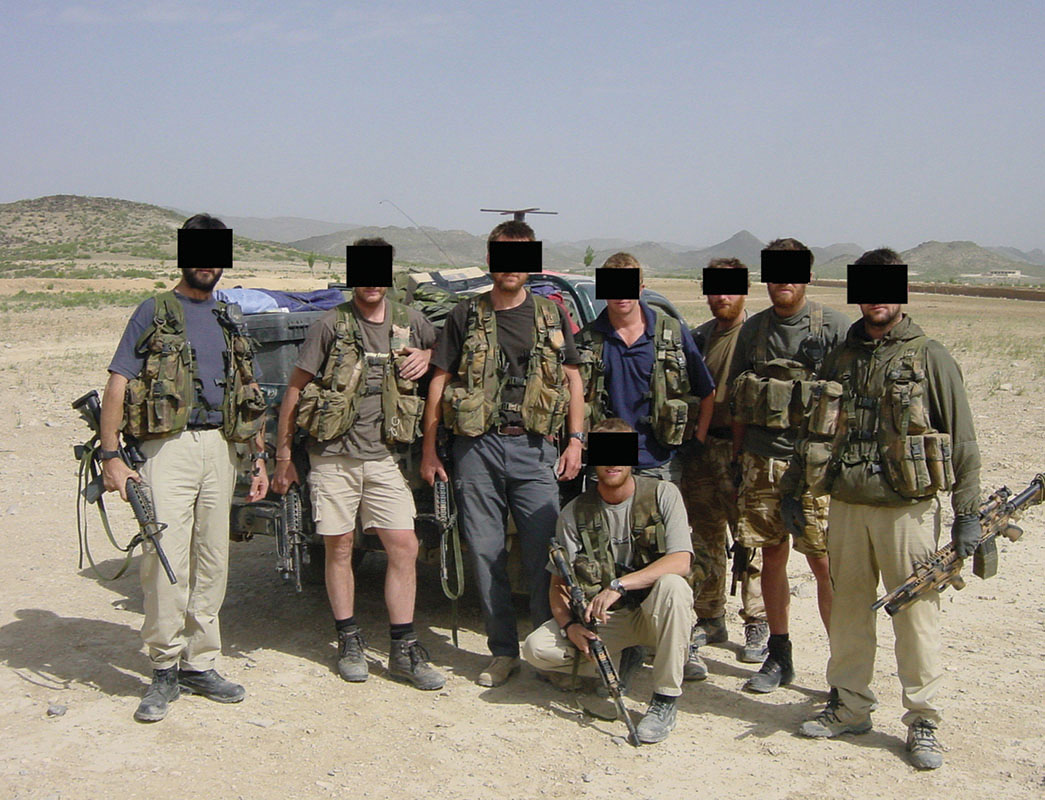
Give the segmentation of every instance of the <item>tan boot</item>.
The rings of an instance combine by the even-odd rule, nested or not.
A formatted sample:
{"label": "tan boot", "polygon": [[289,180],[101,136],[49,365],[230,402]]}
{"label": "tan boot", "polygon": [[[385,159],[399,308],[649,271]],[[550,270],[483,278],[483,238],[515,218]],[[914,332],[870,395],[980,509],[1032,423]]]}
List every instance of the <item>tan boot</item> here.
{"label": "tan boot", "polygon": [[477,684],[486,687],[495,687],[504,684],[515,673],[519,670],[521,660],[517,657],[495,656],[489,664],[478,676]]}

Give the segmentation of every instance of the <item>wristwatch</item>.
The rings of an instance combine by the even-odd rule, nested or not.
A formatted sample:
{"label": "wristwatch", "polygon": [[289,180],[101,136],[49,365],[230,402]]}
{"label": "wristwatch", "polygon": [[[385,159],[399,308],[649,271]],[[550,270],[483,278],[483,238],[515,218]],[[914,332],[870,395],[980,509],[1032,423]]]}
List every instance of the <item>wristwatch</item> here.
{"label": "wristwatch", "polygon": [[609,588],[619,593],[622,597],[627,594],[627,589],[623,586],[619,578],[615,578],[609,582]]}
{"label": "wristwatch", "polygon": [[119,450],[109,450],[99,449],[97,452],[97,456],[100,461],[105,461],[120,458],[121,454]]}
{"label": "wristwatch", "polygon": [[577,623],[577,620],[572,619],[560,628],[560,633],[562,637],[568,639],[568,630],[570,626]]}
{"label": "wristwatch", "polygon": [[567,434],[567,439],[576,439],[581,442],[582,446],[586,445],[587,437],[586,433],[582,432],[575,432]]}
{"label": "wristwatch", "polygon": [[250,463],[254,464],[253,463],[258,460],[268,461],[271,457],[267,451],[262,451],[264,452],[252,453],[249,454]]}

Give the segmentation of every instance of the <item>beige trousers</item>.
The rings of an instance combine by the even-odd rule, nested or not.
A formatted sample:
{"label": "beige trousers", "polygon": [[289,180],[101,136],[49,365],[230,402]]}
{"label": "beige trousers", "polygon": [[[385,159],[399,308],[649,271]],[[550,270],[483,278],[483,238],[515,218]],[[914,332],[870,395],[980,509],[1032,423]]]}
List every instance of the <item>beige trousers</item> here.
{"label": "beige trousers", "polygon": [[167,525],[159,540],[179,583],[171,585],[151,545],[144,549],[140,569],[145,618],[141,632],[154,669],[165,669],[179,664],[186,669],[203,671],[212,668],[221,648],[218,614],[225,596],[229,545],[229,515],[236,475],[234,446],[226,441],[219,430],[184,431],[174,436],[142,442],[141,448],[147,460],[141,471],[144,483],[151,489],[157,520]]}
{"label": "beige trousers", "polygon": [[[624,648],[639,645],[655,648],[653,667],[653,691],[668,696],[681,695],[683,668],[687,657],[691,630],[694,623],[692,591],[686,578],[670,573],[658,578],[649,595],[638,608],[612,611],[607,622],[598,626],[598,632],[615,663],[619,665],[619,654]],[[577,651],[571,642],[561,635],[559,626],[553,618],[537,628],[526,638],[522,648],[522,657],[537,669],[571,673],[575,656],[581,659],[578,674],[588,676],[596,675],[596,667]]]}
{"label": "beige trousers", "polygon": [[[843,708],[838,711],[842,721],[865,720],[876,697],[870,688],[876,651],[876,619],[879,612],[870,610],[878,595],[879,573],[887,592],[904,582],[913,570],[914,562],[934,553],[938,536],[933,499],[900,508],[848,504],[832,498],[829,515],[828,551],[834,594],[830,624],[830,658],[826,674],[829,685],[838,689]],[[891,618],[895,635],[895,654],[905,713],[902,721],[909,726],[919,719],[939,722],[940,712],[935,700],[944,676],[938,664],[940,645],[939,630],[940,594],[931,591]]]}

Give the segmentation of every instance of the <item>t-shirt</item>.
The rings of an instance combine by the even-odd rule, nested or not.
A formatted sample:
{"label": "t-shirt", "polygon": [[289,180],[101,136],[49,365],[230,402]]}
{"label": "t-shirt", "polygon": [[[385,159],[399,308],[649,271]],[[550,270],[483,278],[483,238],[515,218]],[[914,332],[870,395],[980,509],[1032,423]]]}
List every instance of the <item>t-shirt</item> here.
{"label": "t-shirt", "polygon": [[[209,409],[199,403],[195,404],[188,424],[193,427],[222,425],[223,417],[221,409],[224,393],[226,342],[224,332],[216,316],[217,303],[213,295],[204,300],[191,299],[175,292],[184,312],[186,336],[194,355],[199,383],[197,387]],[[149,298],[138,306],[129,320],[108,370],[130,379],[138,377],[144,365],[144,356],[135,353],[135,347],[142,334],[153,322],[155,315],[155,298]]]}
{"label": "t-shirt", "polygon": [[715,382],[716,390],[713,412],[710,424],[711,429],[727,427],[731,424],[732,417],[729,402],[729,389],[728,376],[739,333],[744,320],[737,320],[733,326],[723,331],[718,328],[716,319],[713,319],[692,331],[695,340],[702,351],[704,361]]}
{"label": "t-shirt", "polygon": [[[498,346],[507,377],[525,380],[533,342],[535,302],[530,292],[526,291],[525,300],[517,307],[494,311]],[[454,375],[459,370],[462,347],[466,336],[470,298],[456,305],[447,318],[432,357],[432,364]],[[577,365],[579,361],[571,328],[560,306],[558,312],[564,339],[564,364]],[[501,397],[502,404],[522,404],[525,386],[505,385]],[[500,413],[500,424],[522,426],[521,413],[502,409]]]}
{"label": "t-shirt", "polygon": [[[314,455],[325,456],[344,455],[363,460],[378,460],[389,456],[391,452],[382,435],[383,412],[381,393],[376,393],[357,398],[357,419],[351,428],[339,438],[326,442],[309,441],[309,452]],[[365,354],[371,358],[365,377],[366,387],[382,388],[386,360],[389,356],[392,314],[386,299],[384,320],[380,323],[371,322],[360,315],[354,301],[349,304],[361,331]],[[312,324],[299,351],[295,366],[312,375],[321,374],[334,340],[337,309],[331,309]],[[410,325],[410,346],[425,349],[431,348],[436,338],[435,329],[419,311],[408,308]]]}
{"label": "t-shirt", "polygon": [[[808,300],[800,312],[782,319],[772,306],[751,316],[740,329],[730,367],[728,383],[730,387],[739,374],[754,367],[755,342],[761,328],[763,318],[767,315],[770,321],[766,354],[766,361],[779,358],[795,360],[813,367],[808,341],[813,341],[810,331],[810,306]],[[743,443],[743,449],[763,457],[791,458],[798,429],[770,429],[760,426],[748,425]],[[822,357],[844,341],[850,322],[844,314],[823,306]]]}
{"label": "t-shirt", "polygon": [[[627,345],[613,328],[606,309],[591,323],[591,327],[603,335],[603,375],[608,398],[610,415],[621,418],[635,429],[638,435],[638,467],[648,469],[663,465],[673,457],[674,448],[665,446],[656,440],[649,418],[651,414],[650,388],[655,356],[655,312],[649,305],[641,303],[646,329],[631,345]],[[681,326],[682,347],[692,394],[700,398],[708,396],[716,387],[688,328]]]}
{"label": "t-shirt", "polygon": [[[670,481],[659,481],[656,494],[657,505],[665,524],[666,555],[678,552],[694,553],[691,538],[691,532],[681,494],[678,488]],[[599,496],[599,508],[605,515],[612,553],[615,563],[629,568],[633,566],[631,523],[632,507],[635,493],[621,503],[610,505]],[[556,528],[556,541],[566,549],[569,563],[573,563],[583,544],[578,531],[575,514],[576,499],[567,504],[561,511]],[[558,573],[550,563],[548,569],[554,574]]]}

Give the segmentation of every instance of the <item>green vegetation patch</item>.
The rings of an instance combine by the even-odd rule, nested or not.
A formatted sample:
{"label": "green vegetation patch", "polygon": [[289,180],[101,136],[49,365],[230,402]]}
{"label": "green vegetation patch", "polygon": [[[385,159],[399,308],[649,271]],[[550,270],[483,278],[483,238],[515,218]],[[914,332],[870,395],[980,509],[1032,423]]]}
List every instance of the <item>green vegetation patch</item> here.
{"label": "green vegetation patch", "polygon": [[126,290],[71,291],[51,292],[41,291],[31,292],[23,290],[16,294],[0,299],[0,312],[11,312],[58,308],[99,308],[109,306],[135,306],[155,293],[151,290],[140,291]]}

